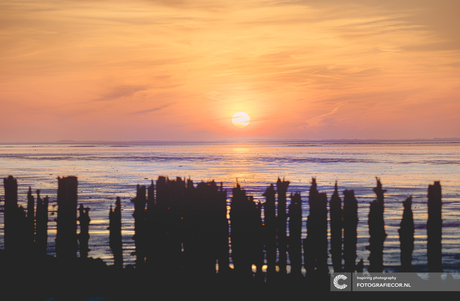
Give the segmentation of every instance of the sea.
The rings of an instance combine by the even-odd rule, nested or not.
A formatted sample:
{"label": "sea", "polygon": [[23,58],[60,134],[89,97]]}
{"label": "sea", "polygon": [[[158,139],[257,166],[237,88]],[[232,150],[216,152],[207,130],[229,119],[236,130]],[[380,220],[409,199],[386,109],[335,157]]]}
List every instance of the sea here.
{"label": "sea", "polygon": [[[20,144],[0,144],[0,175],[4,178],[11,175],[17,179],[19,204],[27,208],[27,189],[40,190],[41,197],[50,196],[48,237],[48,255],[55,255],[57,196],[57,177],[78,176],[78,202],[89,208],[90,224],[89,257],[100,258],[109,265],[113,264],[113,257],[109,245],[109,211],[118,196],[122,202],[122,233],[124,266],[135,264],[133,204],[131,200],[136,196],[136,185],[149,185],[160,177],[191,179],[194,183],[215,181],[225,187],[229,206],[233,188],[238,184],[254,197],[255,202],[264,202],[263,193],[270,184],[275,184],[278,178],[289,181],[287,203],[291,203],[289,195],[299,191],[302,198],[302,238],[307,237],[306,222],[309,214],[308,195],[312,178],[316,178],[319,192],[326,192],[329,200],[336,182],[343,201],[343,190],[354,190],[358,203],[358,228],[357,261],[363,259],[365,269],[369,264],[368,258],[369,230],[368,223],[369,205],[376,197],[373,191],[378,177],[386,191],[384,219],[387,236],[384,245],[384,261],[385,271],[396,271],[400,264],[400,247],[398,231],[403,213],[403,200],[412,195],[415,232],[415,244],[412,264],[420,271],[426,270],[427,260],[427,194],[428,186],[439,180],[442,188],[442,255],[443,270],[452,274],[455,279],[460,279],[460,140],[413,140],[409,141],[306,141],[222,142],[128,142]],[[4,249],[3,230],[3,213],[0,213],[0,249]],[[4,188],[0,186],[0,199],[4,199]]]}

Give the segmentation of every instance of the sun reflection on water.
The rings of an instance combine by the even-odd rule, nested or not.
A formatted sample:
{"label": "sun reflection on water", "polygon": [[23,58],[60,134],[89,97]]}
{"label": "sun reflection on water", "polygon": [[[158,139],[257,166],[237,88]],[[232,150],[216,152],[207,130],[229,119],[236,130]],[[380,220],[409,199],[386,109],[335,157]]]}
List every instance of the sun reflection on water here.
{"label": "sun reflection on water", "polygon": [[[246,143],[235,144],[136,145],[121,147],[98,145],[91,147],[77,147],[70,145],[0,146],[0,163],[4,177],[11,174],[19,180],[19,204],[25,207],[28,187],[41,190],[41,196],[50,195],[50,209],[55,210],[58,176],[77,175],[79,182],[79,201],[90,208],[90,256],[111,262],[112,255],[108,245],[108,211],[118,195],[122,200],[122,209],[124,256],[125,264],[134,264],[134,256],[130,255],[134,248],[133,206],[130,200],[134,198],[137,184],[147,186],[160,175],[167,176],[174,180],[176,176],[192,179],[196,183],[213,179],[227,190],[228,206],[231,198],[231,189],[238,183],[257,201],[264,202],[263,194],[266,188],[280,177],[290,181],[288,192],[288,206],[290,193],[300,191],[304,205],[302,216],[304,226],[309,213],[307,196],[312,177],[317,177],[318,189],[330,197],[337,179],[340,193],[347,189],[353,189],[358,200],[359,213],[358,232],[358,259],[367,260],[368,231],[367,218],[369,211],[369,204],[374,198],[375,176],[380,177],[385,189],[385,222],[388,236],[385,245],[385,264],[399,264],[397,231],[403,212],[402,202],[408,195],[413,195],[413,204],[416,246],[426,248],[427,188],[434,181],[441,181],[443,193],[443,253],[451,254],[444,261],[450,265],[460,265],[453,257],[460,252],[459,232],[460,216],[458,211],[460,179],[460,145],[414,144],[363,145],[341,144],[280,144]],[[50,246],[54,243],[56,232],[55,216],[50,216],[48,241]],[[426,263],[426,251],[415,249],[414,262],[418,264]],[[306,237],[305,225],[302,231],[302,238]],[[3,215],[0,213],[0,225],[3,225]],[[3,248],[3,239],[0,239],[0,248]]]}

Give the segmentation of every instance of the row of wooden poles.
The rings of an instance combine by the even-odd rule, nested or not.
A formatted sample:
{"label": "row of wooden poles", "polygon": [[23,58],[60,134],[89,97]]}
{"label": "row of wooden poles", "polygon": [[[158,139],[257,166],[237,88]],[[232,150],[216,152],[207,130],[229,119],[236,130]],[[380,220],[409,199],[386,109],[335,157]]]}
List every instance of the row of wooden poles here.
{"label": "row of wooden poles", "polygon": [[[337,185],[328,203],[327,194],[318,192],[316,181],[313,177],[308,197],[309,215],[306,222],[307,238],[301,240],[303,204],[300,193],[291,194],[289,207],[287,201],[288,181],[278,179],[276,186],[272,184],[264,192],[265,202],[255,202],[238,183],[232,190],[229,219],[227,217],[227,191],[214,182],[194,184],[191,180],[184,181],[180,177],[173,180],[162,176],[148,187],[138,185],[136,196],[132,201],[134,205],[134,213],[136,269],[162,274],[189,273],[215,275],[217,262],[219,275],[224,275],[232,271],[242,278],[253,278],[253,266],[257,267],[255,276],[264,274],[262,267],[266,264],[266,276],[287,274],[288,254],[291,275],[302,277],[302,265],[308,274],[325,275],[329,274],[328,261],[329,252],[334,271],[348,271],[363,270],[363,261],[357,262],[357,241],[358,203],[353,190],[345,190],[343,203],[338,191]],[[5,196],[4,213],[4,244],[6,253],[16,256],[32,251],[46,256],[49,197],[42,199],[38,190],[35,210],[35,200],[29,187],[27,210],[18,205],[17,180],[10,176],[4,179]],[[63,260],[76,260],[78,249],[81,258],[87,258],[89,234],[89,209],[77,204],[77,177],[58,177],[56,257]],[[428,271],[442,271],[442,255],[441,251],[442,225],[441,215],[442,207],[440,182],[434,182],[428,189],[427,252]],[[366,248],[370,251],[368,272],[383,272],[383,252],[386,235],[384,221],[384,191],[381,182],[377,178],[376,199],[371,202],[368,219],[369,231],[369,244]],[[414,227],[411,196],[403,202],[404,209],[399,231],[401,254],[401,271],[410,271],[414,246]],[[114,255],[114,266],[121,269],[123,265],[121,210],[121,201],[118,197],[114,208],[110,207],[110,247]],[[329,207],[330,247],[328,251],[328,206]],[[81,231],[77,233],[77,220]]]}
{"label": "row of wooden poles", "polygon": [[[27,197],[27,210],[18,205],[18,186],[17,181],[14,177],[10,176],[4,179],[4,188],[5,192],[4,203],[4,246],[5,250],[9,255],[18,257],[32,253],[42,255],[47,255],[47,249],[49,212],[49,197],[42,198],[40,195],[40,189],[36,191],[37,196],[36,203],[30,186]],[[80,257],[88,258],[89,226],[90,221],[89,214],[89,208],[85,208],[81,203],[78,209],[80,214],[77,219],[77,192],[78,182],[76,177],[58,178],[57,205],[58,205],[57,214],[56,256],[65,260],[74,258],[78,249],[80,250]],[[80,227],[80,233],[77,235],[77,220],[79,221]]]}

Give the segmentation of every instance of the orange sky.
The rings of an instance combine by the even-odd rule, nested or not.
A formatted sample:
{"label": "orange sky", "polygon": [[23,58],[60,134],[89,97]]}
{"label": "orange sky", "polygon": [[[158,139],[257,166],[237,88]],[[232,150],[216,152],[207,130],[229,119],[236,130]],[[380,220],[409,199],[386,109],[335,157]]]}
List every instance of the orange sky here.
{"label": "orange sky", "polygon": [[[301,1],[251,0],[95,1],[4,1],[0,2],[0,142],[34,142],[64,140],[184,140],[263,139],[396,139],[460,137],[460,17],[460,0],[319,0]],[[233,113],[246,111],[253,121],[246,128],[238,128],[231,124]]]}

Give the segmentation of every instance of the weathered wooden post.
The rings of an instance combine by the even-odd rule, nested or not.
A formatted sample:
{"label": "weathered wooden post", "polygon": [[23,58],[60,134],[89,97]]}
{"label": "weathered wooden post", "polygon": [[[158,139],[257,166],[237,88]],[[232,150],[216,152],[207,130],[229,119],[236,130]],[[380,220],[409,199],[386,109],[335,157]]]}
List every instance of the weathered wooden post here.
{"label": "weathered wooden post", "polygon": [[58,178],[58,194],[57,198],[58,208],[57,225],[56,248],[56,257],[66,261],[75,259],[78,248],[77,235],[77,192],[78,182],[77,177],[70,176],[68,177]]}
{"label": "weathered wooden post", "polygon": [[227,216],[227,192],[223,188],[222,182],[217,193],[216,206],[216,229],[217,233],[216,244],[216,254],[219,267],[219,274],[226,276],[230,270],[229,263],[229,248],[228,244],[229,236],[229,230]]}
{"label": "weathered wooden post", "polygon": [[263,196],[265,196],[266,200],[264,204],[264,225],[266,236],[266,240],[265,244],[266,248],[267,268],[267,278],[269,279],[276,271],[275,264],[276,266],[276,213],[275,194],[276,194],[273,183],[266,190]]}
{"label": "weathered wooden post", "polygon": [[344,266],[343,270],[347,272],[351,272],[355,271],[356,267],[357,249],[357,233],[358,215],[357,211],[358,207],[358,203],[355,197],[353,190],[346,190],[342,193],[344,193],[343,219],[344,239],[343,250]]}
{"label": "weathered wooden post", "polygon": [[7,177],[9,178],[4,178],[5,201],[4,210],[4,242],[5,250],[8,252],[14,253],[18,251],[18,224],[18,191],[17,193],[18,187],[17,180],[12,176]]}
{"label": "weathered wooden post", "polygon": [[282,276],[287,274],[286,266],[287,268],[287,244],[286,225],[287,221],[286,206],[286,195],[287,189],[290,183],[289,181],[282,181],[278,178],[277,184],[278,204],[278,213],[277,217],[278,235],[279,264],[279,272]]}
{"label": "weathered wooden post", "polygon": [[289,206],[289,254],[291,269],[291,274],[297,277],[302,276],[301,269],[302,260],[301,253],[302,244],[301,239],[302,218],[302,214],[301,197],[300,193],[291,194],[291,203]]}
{"label": "weathered wooden post", "polygon": [[337,181],[335,184],[335,190],[331,198],[330,203],[330,218],[331,240],[331,250],[330,250],[332,262],[333,267],[335,272],[339,272],[343,269],[342,262],[342,247],[343,225],[343,216],[341,199],[338,192]]}
{"label": "weathered wooden post", "polygon": [[112,212],[112,207],[111,205],[109,216],[109,228],[110,232],[109,237],[109,244],[113,254],[114,254],[114,266],[120,270],[123,266],[122,244],[122,240],[121,229],[122,231],[121,222],[121,201],[120,197],[117,197],[115,205],[115,208]]}
{"label": "weathered wooden post", "polygon": [[369,262],[369,272],[383,272],[383,254],[384,242],[387,235],[385,231],[384,220],[384,194],[385,190],[382,189],[382,185],[379,179],[377,177],[377,187],[373,189],[377,196],[377,199],[370,203],[370,208],[368,221],[370,238],[369,239],[369,246],[366,248],[370,251]]}
{"label": "weathered wooden post", "polygon": [[[155,249],[158,243],[155,238],[155,212],[156,208],[155,203],[155,186],[153,180],[151,180],[151,184],[147,188],[147,206],[145,216],[145,228],[146,233],[145,237],[146,249],[146,265],[151,269],[154,267]],[[120,224],[121,222],[121,214],[120,216]],[[121,232],[120,235],[121,238]]]}
{"label": "weathered wooden post", "polygon": [[28,199],[27,206],[27,239],[26,237],[27,244],[31,251],[32,248],[33,250],[33,247],[35,239],[35,214],[34,210],[35,202],[34,196],[32,194],[32,190],[30,186],[29,188],[27,198]]}
{"label": "weathered wooden post", "polygon": [[325,193],[318,193],[316,179],[313,177],[311,188],[310,186],[309,199],[310,213],[307,220],[307,232],[306,247],[307,251],[305,260],[306,264],[307,272],[314,272],[314,274],[328,274],[327,259],[328,255],[327,246],[327,197]]}
{"label": "weathered wooden post", "polygon": [[256,278],[263,282],[264,280],[263,270],[264,258],[264,246],[262,234],[263,229],[262,220],[262,205],[260,202],[256,202],[255,205],[256,209],[254,211],[254,215],[253,219],[254,225],[254,256],[253,261],[256,267]]}
{"label": "weathered wooden post", "polygon": [[232,258],[234,269],[240,279],[247,279],[252,278],[252,266],[254,255],[254,243],[255,233],[254,229],[257,222],[253,220],[257,213],[257,209],[252,197],[246,195],[246,191],[238,184],[233,190],[230,215],[231,232]]}
{"label": "weathered wooden post", "polygon": [[435,181],[433,185],[429,185],[428,192],[428,210],[427,233],[427,246],[428,268],[428,272],[442,272],[442,199],[441,186],[439,181]]}
{"label": "weathered wooden post", "polygon": [[400,271],[404,271],[407,272],[412,271],[412,254],[414,247],[414,224],[412,208],[412,197],[408,197],[403,203],[404,209],[402,219],[400,225],[400,229],[398,229],[399,234],[400,238],[401,260],[401,264]]}
{"label": "weathered wooden post", "polygon": [[168,231],[168,216],[170,205],[169,199],[168,184],[169,180],[163,176],[159,176],[156,182],[155,189],[156,191],[155,202],[153,207],[149,205],[149,210],[148,221],[150,233],[149,238],[151,242],[148,258],[148,262],[149,268],[153,269],[155,273],[161,273],[167,269],[167,262],[165,262],[168,255],[167,245],[168,241],[167,233]]}
{"label": "weathered wooden post", "polygon": [[37,198],[36,221],[36,247],[38,254],[45,255],[47,254],[47,242],[48,234],[47,236],[48,220],[48,208],[49,200],[48,196],[43,199],[40,196],[40,192],[41,191],[37,190]]}
{"label": "weathered wooden post", "polygon": [[80,224],[80,233],[78,234],[80,257],[86,259],[88,256],[89,249],[88,247],[89,237],[90,239],[89,230],[89,222],[90,224],[89,212],[90,208],[87,208],[83,207],[83,204],[80,204],[79,211],[79,215],[78,220]]}
{"label": "weathered wooden post", "polygon": [[134,236],[136,252],[136,268],[141,269],[145,267],[146,245],[145,241],[146,235],[146,213],[145,209],[146,203],[146,187],[144,186],[137,185],[136,197],[130,202],[134,202],[134,211],[133,215],[135,223],[135,234]]}

